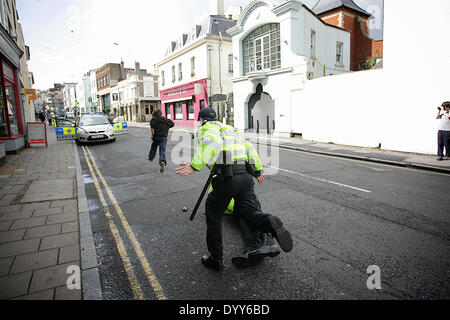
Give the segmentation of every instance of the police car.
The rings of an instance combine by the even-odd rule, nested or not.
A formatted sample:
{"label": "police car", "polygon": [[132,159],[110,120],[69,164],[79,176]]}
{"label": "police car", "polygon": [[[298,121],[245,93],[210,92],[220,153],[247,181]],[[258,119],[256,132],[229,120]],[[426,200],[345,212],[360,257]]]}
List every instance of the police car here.
{"label": "police car", "polygon": [[116,120],[111,124],[106,116],[102,114],[85,114],[73,121],[59,118],[54,119],[56,137],[58,141],[76,140],[77,143],[86,143],[104,141],[109,142],[113,142],[116,140],[116,136],[126,134],[128,133],[128,126],[127,122],[117,122]]}
{"label": "police car", "polygon": [[110,123],[107,117],[103,115],[87,115],[81,117],[78,121],[78,129],[77,142],[81,143],[85,143],[101,141],[108,141],[115,142],[116,139],[114,129]]}

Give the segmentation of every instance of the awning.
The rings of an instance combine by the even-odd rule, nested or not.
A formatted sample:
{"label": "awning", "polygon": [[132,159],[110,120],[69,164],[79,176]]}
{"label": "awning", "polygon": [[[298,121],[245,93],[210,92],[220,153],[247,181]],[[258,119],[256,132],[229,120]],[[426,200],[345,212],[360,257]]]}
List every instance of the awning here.
{"label": "awning", "polygon": [[193,96],[188,96],[186,97],[173,99],[167,100],[161,100],[161,103],[167,103],[183,101],[188,101],[193,99]]}

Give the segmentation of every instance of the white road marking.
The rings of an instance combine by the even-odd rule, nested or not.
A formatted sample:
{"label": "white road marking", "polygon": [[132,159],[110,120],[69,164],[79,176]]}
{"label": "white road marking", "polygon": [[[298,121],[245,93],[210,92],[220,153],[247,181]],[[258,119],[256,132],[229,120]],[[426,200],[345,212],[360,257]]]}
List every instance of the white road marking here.
{"label": "white road marking", "polygon": [[271,166],[266,166],[277,170],[278,170],[297,175],[310,179],[335,185],[342,187],[348,188],[359,191],[367,193],[371,193],[371,191],[364,189],[351,186],[347,185],[337,182],[320,178],[310,176],[306,175],[293,171],[285,169],[275,167]]}

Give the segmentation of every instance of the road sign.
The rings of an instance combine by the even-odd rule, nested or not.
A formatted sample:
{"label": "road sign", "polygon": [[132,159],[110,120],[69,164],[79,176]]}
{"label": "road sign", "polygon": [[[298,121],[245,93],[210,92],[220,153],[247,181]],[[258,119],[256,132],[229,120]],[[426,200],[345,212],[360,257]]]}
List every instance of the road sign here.
{"label": "road sign", "polygon": [[36,89],[26,88],[24,88],[24,94],[29,95],[36,95],[37,91],[36,93]]}
{"label": "road sign", "polygon": [[38,96],[36,95],[30,95],[28,96],[29,100],[37,100],[38,98]]}

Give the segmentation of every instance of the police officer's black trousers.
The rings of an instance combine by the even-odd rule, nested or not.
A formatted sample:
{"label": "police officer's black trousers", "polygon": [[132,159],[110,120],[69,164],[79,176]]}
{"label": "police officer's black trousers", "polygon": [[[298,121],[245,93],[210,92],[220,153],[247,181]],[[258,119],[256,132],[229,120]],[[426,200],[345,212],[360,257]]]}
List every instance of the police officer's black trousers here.
{"label": "police officer's black trousers", "polygon": [[215,178],[212,183],[213,187],[213,191],[208,196],[206,201],[207,245],[212,257],[216,259],[221,259],[223,255],[222,234],[222,221],[224,212],[233,197],[235,201],[234,208],[234,213],[244,220],[253,231],[272,232],[268,219],[272,215],[260,212],[260,206],[259,201],[254,191],[254,178],[249,174],[245,173],[240,175],[234,175],[231,179],[221,180]]}

